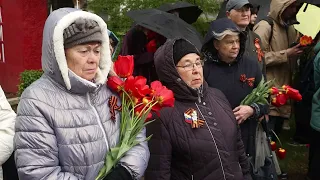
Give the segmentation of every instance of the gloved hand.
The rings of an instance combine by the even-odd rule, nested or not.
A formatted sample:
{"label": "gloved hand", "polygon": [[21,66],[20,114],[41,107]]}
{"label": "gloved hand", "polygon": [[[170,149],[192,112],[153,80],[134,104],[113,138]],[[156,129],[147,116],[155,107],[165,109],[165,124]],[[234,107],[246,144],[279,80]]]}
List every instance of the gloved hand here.
{"label": "gloved hand", "polygon": [[132,176],[131,175],[128,171],[127,169],[120,165],[119,165],[113,169],[104,179],[105,180],[133,180]]}

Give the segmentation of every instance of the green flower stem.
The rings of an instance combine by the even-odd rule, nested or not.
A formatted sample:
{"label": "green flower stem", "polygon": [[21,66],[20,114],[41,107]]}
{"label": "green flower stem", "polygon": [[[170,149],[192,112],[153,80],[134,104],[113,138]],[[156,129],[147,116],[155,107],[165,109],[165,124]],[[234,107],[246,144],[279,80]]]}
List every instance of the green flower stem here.
{"label": "green flower stem", "polygon": [[[120,124],[120,136],[119,143],[115,147],[111,148],[107,154],[105,159],[105,163],[103,167],[100,171],[96,179],[97,180],[101,180],[109,174],[113,167],[115,167],[122,157],[133,147],[141,142],[135,140],[137,136],[145,126],[152,122],[145,122],[146,117],[151,110],[153,106],[155,106],[158,102],[153,100],[148,103],[140,112],[139,116],[136,116],[135,113],[134,108],[143,104],[141,103],[135,106],[133,101],[130,96],[127,92],[123,90],[122,99],[122,106]],[[152,137],[150,136],[143,141],[147,141]]]}

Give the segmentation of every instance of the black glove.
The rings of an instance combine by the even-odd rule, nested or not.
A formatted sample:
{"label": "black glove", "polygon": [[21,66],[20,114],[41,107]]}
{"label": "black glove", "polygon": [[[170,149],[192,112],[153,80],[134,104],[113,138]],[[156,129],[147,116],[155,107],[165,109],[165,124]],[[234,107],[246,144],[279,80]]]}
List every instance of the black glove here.
{"label": "black glove", "polygon": [[133,180],[132,176],[131,175],[128,171],[127,169],[120,165],[119,165],[113,169],[104,179],[105,180]]}

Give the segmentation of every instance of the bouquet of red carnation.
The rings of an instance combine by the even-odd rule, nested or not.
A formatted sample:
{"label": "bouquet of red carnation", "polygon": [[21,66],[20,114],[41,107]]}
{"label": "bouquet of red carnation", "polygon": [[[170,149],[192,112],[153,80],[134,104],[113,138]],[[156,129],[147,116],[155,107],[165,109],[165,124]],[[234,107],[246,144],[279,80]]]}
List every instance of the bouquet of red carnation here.
{"label": "bouquet of red carnation", "polygon": [[[125,154],[130,149],[141,142],[136,140],[137,136],[147,124],[151,123],[151,111],[158,112],[163,107],[173,107],[174,103],[174,97],[173,92],[161,84],[161,82],[157,81],[152,82],[150,88],[146,83],[147,81],[145,77],[140,76],[132,77],[133,68],[134,64],[133,60],[133,56],[119,56],[117,60],[114,64],[114,69],[118,76],[112,76],[108,78],[107,85],[113,90],[119,94],[122,100],[121,105],[118,109],[121,109],[120,132],[119,143],[114,147],[110,149],[106,156],[104,167],[100,171],[96,180],[103,179]],[[150,136],[144,140],[147,141],[152,137]]]}

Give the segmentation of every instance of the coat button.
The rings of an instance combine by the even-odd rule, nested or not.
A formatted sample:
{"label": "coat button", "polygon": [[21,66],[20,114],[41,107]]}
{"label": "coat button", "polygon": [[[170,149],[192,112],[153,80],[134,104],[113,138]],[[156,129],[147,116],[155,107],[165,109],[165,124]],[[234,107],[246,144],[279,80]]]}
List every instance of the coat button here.
{"label": "coat button", "polygon": [[204,103],[203,101],[203,105],[206,105],[205,101]]}
{"label": "coat button", "polygon": [[212,112],[208,112],[209,115],[212,115]]}
{"label": "coat button", "polygon": [[217,126],[217,123],[216,122],[212,125]]}

